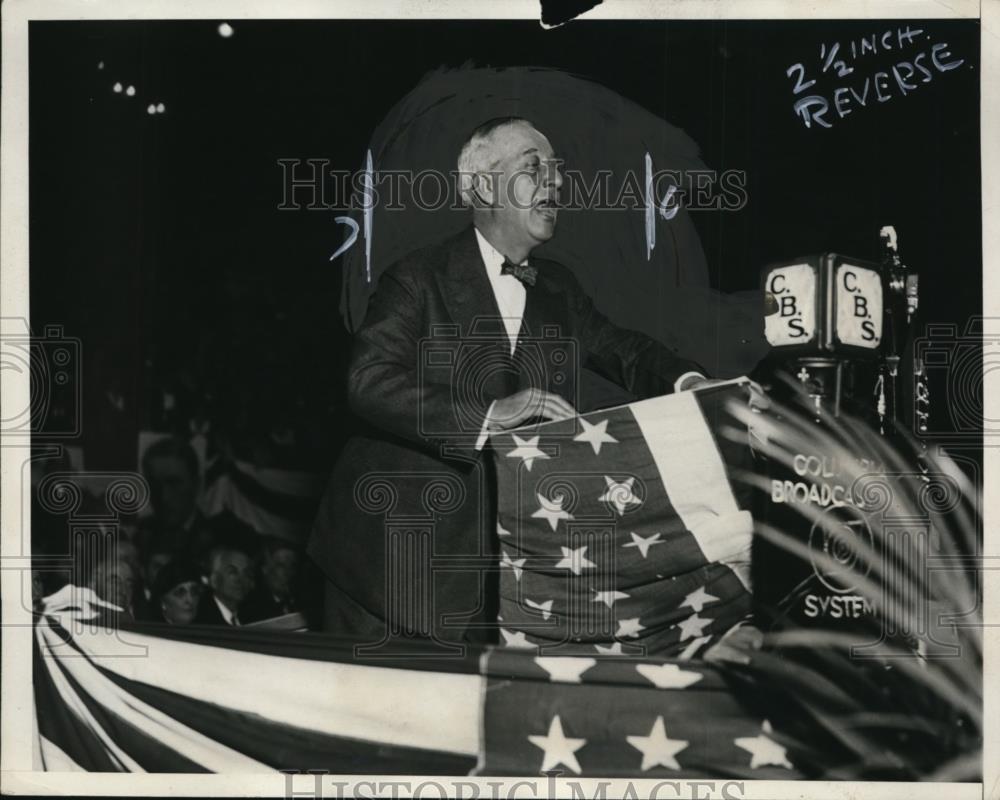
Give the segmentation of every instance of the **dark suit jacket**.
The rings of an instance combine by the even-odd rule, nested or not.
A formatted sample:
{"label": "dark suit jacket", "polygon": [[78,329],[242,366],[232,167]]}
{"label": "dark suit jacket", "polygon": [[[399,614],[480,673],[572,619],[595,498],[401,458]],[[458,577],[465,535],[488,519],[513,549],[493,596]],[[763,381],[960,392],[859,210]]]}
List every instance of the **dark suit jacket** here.
{"label": "dark suit jacket", "polygon": [[207,591],[202,596],[199,602],[198,612],[193,620],[193,624],[200,625],[215,625],[230,626],[223,616],[216,603],[211,591]]}
{"label": "dark suit jacket", "polygon": [[[326,629],[359,642],[378,642],[389,630],[452,641],[493,641],[496,595],[495,483],[489,456],[474,447],[490,402],[531,386],[559,394],[576,406],[580,367],[587,366],[641,398],[670,393],[678,376],[701,367],[647,336],[613,326],[594,306],[569,270],[554,261],[532,258],[539,271],[537,285],[529,287],[517,350],[513,357],[472,226],[450,239],[407,256],[383,274],[353,346],[348,375],[349,400],[353,411],[368,425],[349,440],[338,459],[311,535],[308,551],[333,584],[335,603],[327,603]],[[418,596],[402,601],[397,597],[414,589]]]}
{"label": "dark suit jacket", "polygon": [[262,580],[247,597],[240,609],[239,618],[242,623],[247,623],[270,619],[290,613],[297,610],[299,605],[295,598],[291,597],[282,602],[277,601]]}

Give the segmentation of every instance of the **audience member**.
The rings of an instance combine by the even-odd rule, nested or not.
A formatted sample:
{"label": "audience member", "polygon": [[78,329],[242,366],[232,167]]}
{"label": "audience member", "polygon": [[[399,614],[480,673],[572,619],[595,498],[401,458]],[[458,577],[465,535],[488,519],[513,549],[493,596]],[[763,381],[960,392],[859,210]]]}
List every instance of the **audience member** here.
{"label": "audience member", "polygon": [[151,596],[152,620],[164,622],[175,625],[184,625],[192,623],[198,615],[200,603],[205,589],[199,569],[193,562],[186,560],[177,560],[168,563],[159,568],[153,583]]}
{"label": "audience member", "polygon": [[133,542],[126,539],[119,533],[117,540],[117,558],[127,563],[131,570],[134,578],[134,583],[131,598],[133,616],[137,619],[145,619],[149,617],[148,594],[148,587],[150,583],[141,564],[138,548]]}
{"label": "audience member", "polygon": [[133,601],[136,584],[136,576],[128,561],[115,554],[110,554],[98,561],[91,571],[87,585],[101,599],[119,608],[126,617],[134,618]]}
{"label": "audience member", "polygon": [[149,447],[142,457],[142,471],[150,486],[153,515],[138,532],[140,546],[146,555],[153,550],[162,550],[182,557],[196,558],[209,550],[214,544],[213,530],[197,507],[200,473],[198,459],[190,444],[179,438],[168,438],[158,441]]}
{"label": "audience member", "polygon": [[201,603],[196,620],[198,624],[219,625],[241,625],[242,621],[239,615],[245,601],[255,584],[252,558],[245,552],[230,545],[222,545],[213,549],[209,556],[209,583],[212,591]]}
{"label": "audience member", "polygon": [[274,537],[264,537],[260,565],[260,578],[253,592],[248,595],[242,615],[243,621],[248,622],[268,619],[297,611],[300,605],[297,595],[299,588],[300,571],[299,566],[300,555],[294,545],[287,541]]}
{"label": "audience member", "polygon": [[172,561],[174,556],[168,551],[153,547],[146,553],[145,562],[145,578],[146,594],[148,599],[152,599],[152,588],[155,584],[160,570]]}

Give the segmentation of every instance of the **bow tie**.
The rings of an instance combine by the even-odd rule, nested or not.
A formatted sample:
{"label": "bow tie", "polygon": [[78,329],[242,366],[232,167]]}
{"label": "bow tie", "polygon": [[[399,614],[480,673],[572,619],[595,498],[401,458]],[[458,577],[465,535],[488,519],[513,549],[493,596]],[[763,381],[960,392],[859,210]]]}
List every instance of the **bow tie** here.
{"label": "bow tie", "polygon": [[534,286],[536,283],[538,270],[534,267],[525,265],[518,265],[504,259],[501,269],[501,275],[511,274],[526,286]]}

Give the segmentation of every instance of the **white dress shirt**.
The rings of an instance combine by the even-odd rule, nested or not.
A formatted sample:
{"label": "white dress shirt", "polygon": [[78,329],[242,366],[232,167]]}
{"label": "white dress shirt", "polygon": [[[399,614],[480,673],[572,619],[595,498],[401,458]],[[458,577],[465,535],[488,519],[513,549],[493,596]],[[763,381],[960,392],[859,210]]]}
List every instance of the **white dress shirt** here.
{"label": "white dress shirt", "polygon": [[[502,275],[501,271],[505,256],[495,249],[476,228],[475,230],[479,248],[497,305],[501,313],[506,331],[510,341],[510,351],[512,355],[515,351],[520,328],[522,323],[526,300],[526,288],[522,282],[512,274]],[[528,263],[526,258],[521,264]]]}
{"label": "white dress shirt", "polygon": [[212,598],[216,604],[224,619],[227,624],[235,626],[240,625],[240,623],[234,613],[213,594]]}

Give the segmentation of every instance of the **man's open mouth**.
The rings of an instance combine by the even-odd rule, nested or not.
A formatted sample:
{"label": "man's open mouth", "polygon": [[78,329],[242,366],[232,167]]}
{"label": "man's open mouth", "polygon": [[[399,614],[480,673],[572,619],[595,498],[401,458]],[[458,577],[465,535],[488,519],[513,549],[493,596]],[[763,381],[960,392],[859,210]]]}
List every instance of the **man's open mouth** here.
{"label": "man's open mouth", "polygon": [[539,201],[535,204],[534,209],[537,212],[546,219],[553,220],[556,218],[556,214],[558,207],[558,203],[552,199],[547,198]]}

